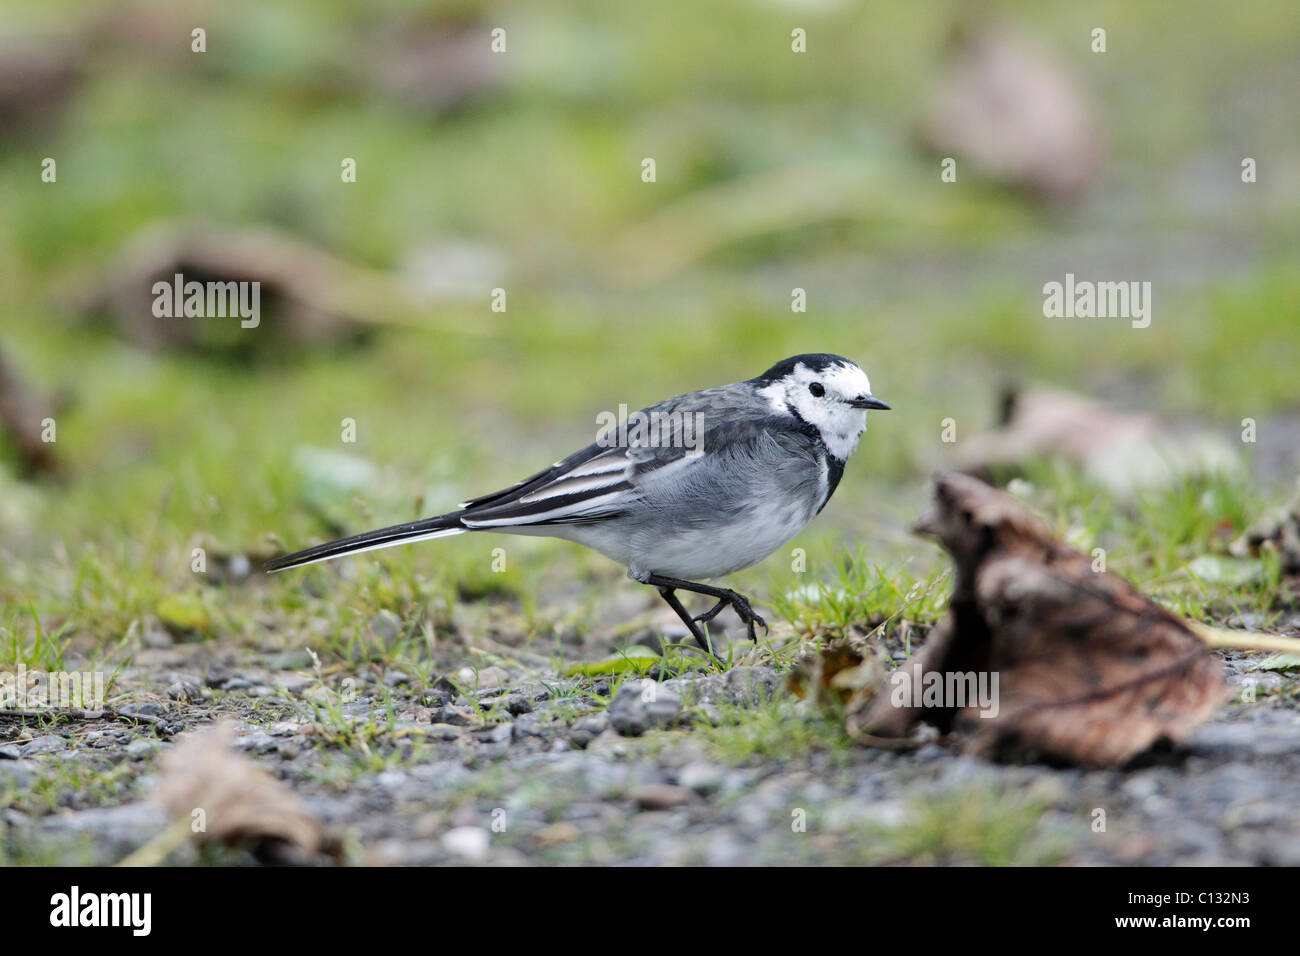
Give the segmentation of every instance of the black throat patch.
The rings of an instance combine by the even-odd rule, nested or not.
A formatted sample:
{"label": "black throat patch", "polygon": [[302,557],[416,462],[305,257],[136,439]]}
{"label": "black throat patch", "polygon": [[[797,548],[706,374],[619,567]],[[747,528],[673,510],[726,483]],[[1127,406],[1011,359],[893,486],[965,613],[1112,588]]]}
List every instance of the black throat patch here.
{"label": "black throat patch", "polygon": [[787,401],[787,410],[798,423],[800,430],[815,440],[826,468],[827,490],[824,498],[817,510],[817,515],[824,509],[837,487],[843,475],[846,462],[832,455],[821,434],[820,430],[802,417],[794,406]]}
{"label": "black throat patch", "polygon": [[841,480],[845,467],[845,461],[834,457],[827,452],[824,456],[827,470],[827,489],[825,497],[818,509],[817,514],[821,512],[829,501]]}

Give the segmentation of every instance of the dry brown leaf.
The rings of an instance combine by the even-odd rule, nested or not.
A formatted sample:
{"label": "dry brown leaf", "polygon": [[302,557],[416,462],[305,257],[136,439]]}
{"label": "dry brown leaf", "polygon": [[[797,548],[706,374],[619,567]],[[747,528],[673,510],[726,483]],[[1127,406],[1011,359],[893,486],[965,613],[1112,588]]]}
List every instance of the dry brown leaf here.
{"label": "dry brown leaf", "polygon": [[[151,226],[131,238],[114,261],[96,272],[68,280],[67,307],[85,317],[108,317],[127,339],[153,349],[240,350],[260,349],[275,355],[285,344],[317,344],[358,339],[370,324],[384,322],[411,306],[410,290],[389,276],[345,261],[287,233],[267,227],[239,228],[180,222]],[[175,284],[178,273],[185,282],[258,282],[257,335],[248,335],[239,315],[202,321],[183,317],[159,318],[153,314],[155,282]]]}
{"label": "dry brown leaf", "polygon": [[225,721],[212,728],[184,736],[174,749],[160,757],[161,783],[153,798],[180,824],[194,821],[196,810],[202,810],[205,829],[194,834],[196,840],[226,845],[250,844],[255,848],[286,844],[314,854],[323,850],[323,828],[295,793],[233,748],[233,726]]}
{"label": "dry brown leaf", "polygon": [[54,443],[43,440],[43,421],[53,418],[55,410],[53,403],[30,388],[16,367],[4,352],[0,351],[0,430],[9,435],[21,459],[24,474],[51,473],[58,471],[58,465],[53,453]]}
{"label": "dry brown leaf", "polygon": [[361,45],[362,53],[356,65],[377,91],[412,107],[437,111],[465,108],[501,90],[508,79],[508,57],[494,55],[487,40],[492,28],[484,23],[438,14],[399,18],[383,23]]}
{"label": "dry brown leaf", "polygon": [[796,696],[824,704],[834,701],[851,710],[863,707],[884,681],[885,669],[876,656],[868,656],[844,641],[836,641],[825,646],[817,653],[802,660],[792,669],[788,678],[788,686]]}
{"label": "dry brown leaf", "polygon": [[61,115],[85,74],[86,51],[82,41],[73,37],[49,38],[27,35],[0,40],[0,138],[7,140],[28,132],[46,133]]}
{"label": "dry brown leaf", "polygon": [[1120,764],[1162,739],[1179,740],[1210,716],[1229,693],[1219,660],[1184,622],[1144,596],[1126,581],[1106,571],[1094,571],[1090,558],[1054,539],[1043,524],[1020,501],[969,476],[951,474],[938,478],[934,507],[917,529],[937,536],[954,557],[957,581],[947,617],[932,631],[922,652],[900,670],[908,675],[997,674],[998,707],[995,716],[981,716],[979,706],[895,706],[890,693],[880,693],[869,709],[853,717],[854,726],[880,736],[901,736],[919,719],[965,736],[969,751],[983,754],[1047,756],[1086,764]]}
{"label": "dry brown leaf", "polygon": [[1274,550],[1279,553],[1284,574],[1300,576],[1300,481],[1295,495],[1279,514],[1266,517],[1230,545],[1231,553],[1239,557],[1258,556],[1263,550]]}
{"label": "dry brown leaf", "polygon": [[919,125],[921,139],[937,152],[967,160],[985,175],[1034,195],[1056,201],[1078,200],[1093,182],[1101,165],[1100,133],[1092,109],[1080,87],[1066,71],[1063,64],[1034,50],[1025,40],[1004,26],[968,21],[957,25],[932,98]]}
{"label": "dry brown leaf", "polygon": [[1088,478],[1123,496],[1143,488],[1164,485],[1182,475],[1232,468],[1233,456],[1225,440],[1211,433],[1186,428],[1176,429],[1155,415],[1126,413],[1089,397],[1055,389],[1033,388],[1020,392],[1010,391],[1002,397],[1002,420],[996,429],[973,435],[954,448],[952,462],[959,470],[987,478],[993,469],[1013,469],[1037,458],[1052,458],[1076,464]]}

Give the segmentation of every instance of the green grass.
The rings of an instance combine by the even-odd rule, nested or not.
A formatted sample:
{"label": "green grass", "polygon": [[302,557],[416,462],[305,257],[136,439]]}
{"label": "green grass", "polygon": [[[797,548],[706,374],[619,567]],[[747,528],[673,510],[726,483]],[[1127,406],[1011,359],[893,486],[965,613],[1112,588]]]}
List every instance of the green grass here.
{"label": "green grass", "polygon": [[947,793],[915,801],[906,820],[898,826],[873,828],[883,843],[874,850],[881,862],[906,862],[916,865],[1042,866],[1058,861],[1065,855],[1065,843],[1042,831],[1042,815],[1045,804],[1019,793],[977,788]]}
{"label": "green grass", "polygon": [[20,789],[10,784],[0,791],[4,805],[32,815],[40,815],[58,810],[114,806],[140,798],[142,794],[139,765],[126,759],[109,766],[97,766],[98,761],[80,760],[40,761],[31,785]]}
{"label": "green grass", "polygon": [[[844,728],[842,717],[830,712],[806,711],[793,700],[783,695],[755,706],[718,704],[714,721],[697,720],[689,731],[691,739],[702,744],[713,758],[732,766],[754,766],[772,763],[803,762],[810,754],[825,752],[835,759],[844,759],[853,745]],[[683,731],[666,730],[649,732],[642,742],[648,753],[657,753],[681,739]]]}
{"label": "green grass", "polygon": [[923,578],[914,577],[907,569],[890,570],[869,561],[862,549],[845,554],[833,578],[799,585],[773,595],[772,602],[777,611],[799,631],[819,637],[833,639],[866,634],[874,636],[896,631],[901,623],[931,626],[942,614],[950,587],[948,570],[937,568]]}
{"label": "green grass", "polygon": [[11,613],[7,627],[0,628],[0,642],[4,643],[0,654],[12,666],[23,665],[26,669],[52,672],[64,670],[65,656],[70,640],[64,636],[70,629],[70,624],[66,622],[56,634],[47,634],[41,624],[39,618],[33,610],[30,614],[30,628],[21,626],[29,622],[20,619],[20,612]]}
{"label": "green grass", "polygon": [[1215,555],[1231,569],[1235,560],[1227,555],[1228,544],[1261,519],[1273,504],[1248,475],[1216,473],[1180,479],[1168,487],[1142,492],[1135,501],[1120,500],[1086,481],[1077,471],[1052,463],[1038,463],[1029,469],[1023,483],[1015,487],[1043,512],[1058,535],[1088,555],[1102,548],[1108,570],[1123,576],[1182,615],[1210,620],[1249,610],[1263,614],[1258,626],[1264,626],[1280,612],[1284,598],[1278,555],[1267,552],[1245,566],[1254,572],[1254,580],[1236,580],[1230,575],[1198,576],[1193,567],[1198,558]]}

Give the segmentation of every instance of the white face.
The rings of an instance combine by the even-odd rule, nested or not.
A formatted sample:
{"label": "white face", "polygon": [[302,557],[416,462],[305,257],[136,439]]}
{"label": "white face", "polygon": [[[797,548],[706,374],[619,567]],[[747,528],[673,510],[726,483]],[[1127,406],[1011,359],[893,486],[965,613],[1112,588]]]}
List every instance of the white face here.
{"label": "white face", "polygon": [[871,387],[866,373],[854,363],[837,364],[816,372],[801,362],[785,377],[759,390],[778,413],[788,414],[791,406],[807,422],[818,428],[831,455],[845,461],[855,449],[867,423],[867,409],[852,406],[849,401],[871,395]]}

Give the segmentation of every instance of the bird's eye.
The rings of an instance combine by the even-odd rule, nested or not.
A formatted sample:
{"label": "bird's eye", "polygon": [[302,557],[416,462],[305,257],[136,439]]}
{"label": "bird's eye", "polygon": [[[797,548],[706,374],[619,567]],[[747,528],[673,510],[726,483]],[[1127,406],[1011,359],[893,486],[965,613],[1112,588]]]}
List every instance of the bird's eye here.
{"label": "bird's eye", "polygon": [[819,382],[812,382],[809,386],[810,393],[815,397],[820,397],[824,396],[825,392],[824,386]]}

